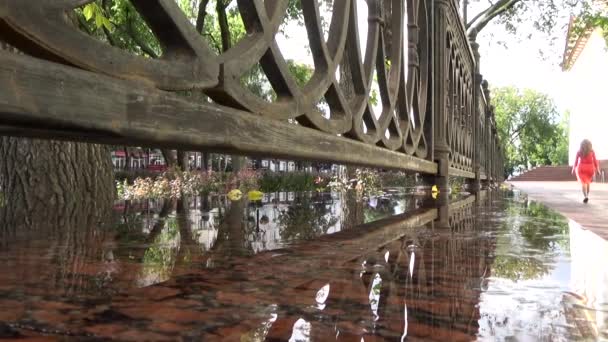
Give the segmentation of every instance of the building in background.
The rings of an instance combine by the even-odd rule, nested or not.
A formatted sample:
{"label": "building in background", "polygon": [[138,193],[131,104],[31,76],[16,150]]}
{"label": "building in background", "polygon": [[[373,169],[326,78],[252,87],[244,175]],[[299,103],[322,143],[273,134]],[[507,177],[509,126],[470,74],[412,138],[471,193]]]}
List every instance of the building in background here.
{"label": "building in background", "polygon": [[568,103],[568,108],[570,112],[569,164],[573,165],[576,154],[583,139],[589,139],[593,144],[597,158],[601,161],[602,169],[608,169],[608,106],[606,102],[607,94],[605,83],[608,78],[608,46],[602,30],[598,28],[590,28],[583,31],[575,29],[575,18],[571,18],[568,30],[562,65],[562,70],[567,73],[566,84],[569,96]]}
{"label": "building in background", "polygon": [[[167,170],[167,164],[160,149],[152,149],[136,147],[119,147],[111,150],[111,155],[112,161],[115,171],[136,170],[158,171],[161,172]],[[298,171],[307,172],[318,172],[336,174],[343,174],[345,171],[345,166],[335,164],[318,162],[305,162],[289,160],[273,159],[253,159],[249,158],[247,167],[256,170],[267,172],[294,172]],[[207,162],[207,168],[216,171],[231,171],[231,156],[222,154],[209,154]],[[204,159],[201,152],[189,152],[189,164],[191,170],[199,170],[206,169],[203,167]]]}

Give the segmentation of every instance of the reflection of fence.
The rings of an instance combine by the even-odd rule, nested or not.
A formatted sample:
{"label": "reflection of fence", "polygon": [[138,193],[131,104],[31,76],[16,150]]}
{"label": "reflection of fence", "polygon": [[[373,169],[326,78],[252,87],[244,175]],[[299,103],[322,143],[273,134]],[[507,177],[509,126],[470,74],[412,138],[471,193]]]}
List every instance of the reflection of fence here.
{"label": "reflection of fence", "polygon": [[[477,321],[480,317],[478,304],[483,278],[489,275],[490,261],[488,257],[493,245],[491,239],[472,238],[480,222],[477,211],[479,203],[487,200],[487,193],[478,197],[472,196],[450,204],[446,210],[439,209],[436,213],[438,220],[442,212],[449,212],[450,229],[443,229],[441,224],[429,234],[429,228],[411,228],[405,231],[401,237],[368,252],[366,257],[357,259],[356,264],[361,265],[361,286],[359,290],[369,295],[370,307],[375,320],[374,326],[380,327],[389,324],[394,328],[400,324],[405,337],[433,338],[440,335],[449,340],[471,339],[475,336],[478,328]],[[401,316],[405,319],[401,323],[389,320]]]}
{"label": "reflection of fence", "polygon": [[[314,1],[302,1],[302,9],[314,62],[314,76],[303,86],[297,85],[276,39],[286,15],[288,0],[270,1],[238,1],[237,8],[248,34],[224,54],[216,55],[173,0],[133,0],[136,9],[156,36],[163,50],[162,58],[145,58],[111,46],[79,31],[65,19],[65,13],[91,1],[58,1],[28,2],[10,0],[0,3],[0,38],[29,56],[4,51],[0,53],[0,114],[6,134],[126,144],[159,145],[190,149],[212,149],[225,152],[320,160],[408,170],[439,176],[439,187],[446,187],[449,174],[473,179],[501,180],[502,154],[486,86],[482,89],[477,44],[469,42],[454,0],[436,1],[426,0],[367,2],[367,45],[361,46],[357,14],[362,12],[363,1],[334,1],[327,39],[323,35],[322,19]],[[242,84],[241,77],[259,64],[277,98],[269,102],[256,96]],[[201,101],[182,93],[199,90],[210,101]],[[372,88],[379,88],[379,105],[372,104]],[[328,107],[327,113],[321,112],[320,107]]]}

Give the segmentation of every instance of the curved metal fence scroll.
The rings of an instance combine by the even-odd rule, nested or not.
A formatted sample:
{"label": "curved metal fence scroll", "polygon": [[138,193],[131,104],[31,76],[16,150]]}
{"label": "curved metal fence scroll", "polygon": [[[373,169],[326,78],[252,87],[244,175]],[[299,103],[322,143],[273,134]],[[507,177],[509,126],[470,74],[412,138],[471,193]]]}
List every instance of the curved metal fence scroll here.
{"label": "curved metal fence scroll", "polygon": [[[0,98],[0,115],[5,115],[9,134],[25,135],[23,125],[49,131],[50,137],[67,135],[72,139],[87,131],[96,132],[86,140],[171,145],[178,147],[209,148],[229,152],[322,160],[411,170],[431,174],[438,173],[433,150],[433,115],[430,94],[432,54],[430,48],[433,37],[430,0],[333,0],[328,32],[324,32],[318,0],[300,1],[309,45],[314,61],[312,77],[302,87],[296,83],[276,38],[286,17],[289,0],[237,0],[235,4],[248,34],[225,53],[217,55],[180,9],[175,0],[130,0],[159,41],[162,51],[161,58],[144,58],[110,46],[78,30],[69,20],[68,13],[94,0],[0,1],[0,38],[37,60],[1,53],[0,84],[13,84],[12,93]],[[474,171],[473,154],[472,113],[477,107],[472,90],[475,65],[464,31],[456,22],[459,18],[444,18],[448,23],[449,78],[434,82],[447,82],[449,89],[447,128],[451,167],[470,173]],[[271,102],[259,98],[241,83],[242,76],[259,63],[276,96]],[[97,103],[85,89],[96,88],[103,103],[79,115],[62,103],[52,102],[61,94],[63,101]],[[34,89],[36,104],[28,107],[17,98],[18,93],[30,91],[34,77],[42,79],[40,89]],[[366,3],[368,15],[364,54],[360,41],[362,30],[358,25],[361,8]],[[178,92],[201,90],[213,102],[185,100]],[[372,103],[372,89],[377,83],[379,104]],[[321,100],[327,103],[329,113],[320,112],[317,105]],[[70,90],[59,93],[56,88],[67,84]],[[23,75],[15,76],[18,69],[29,71]]]}

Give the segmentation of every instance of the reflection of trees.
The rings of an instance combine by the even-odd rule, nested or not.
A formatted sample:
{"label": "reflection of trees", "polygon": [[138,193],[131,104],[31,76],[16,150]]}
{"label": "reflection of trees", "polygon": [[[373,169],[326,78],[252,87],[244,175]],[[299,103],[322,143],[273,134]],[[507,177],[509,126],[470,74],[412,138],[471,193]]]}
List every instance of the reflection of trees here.
{"label": "reflection of trees", "polygon": [[551,269],[552,253],[559,249],[567,249],[569,245],[567,222],[560,216],[541,204],[526,201],[520,202],[514,201],[507,207],[508,219],[504,222],[502,230],[509,231],[498,238],[496,257],[493,267],[493,275],[500,277],[515,280],[537,279],[549,273]]}
{"label": "reflection of trees", "polygon": [[[69,295],[81,293],[85,291],[98,291],[103,287],[108,276],[106,272],[90,275],[90,263],[98,263],[110,273],[114,263],[112,252],[114,248],[114,237],[109,228],[113,222],[112,211],[112,198],[104,192],[98,197],[83,186],[74,188],[72,193],[67,189],[65,197],[44,196],[44,193],[32,194],[37,199],[22,206],[23,194],[17,193],[5,193],[5,203],[0,208],[0,260],[3,254],[9,256],[12,261],[10,267],[12,278],[19,281],[19,285],[32,290],[43,286],[48,290],[56,290],[60,293]],[[43,255],[48,257],[36,258]]]}
{"label": "reflection of trees", "polygon": [[[183,198],[169,205],[165,201],[165,204],[161,210],[160,217],[154,226],[147,239],[151,243],[144,253],[142,260],[142,277],[140,281],[140,285],[146,285],[163,281],[168,279],[174,274],[176,265],[180,263],[189,263],[199,258],[202,254],[202,248],[196,240],[193,235],[189,209],[191,200],[190,198]],[[167,217],[167,208],[171,208],[176,204],[176,214]]]}
{"label": "reflection of trees", "polygon": [[142,258],[142,268],[140,280],[138,282],[140,286],[145,286],[164,281],[170,278],[175,262],[180,243],[180,232],[178,227],[177,218],[174,216],[170,216],[165,220],[163,229],[157,234],[152,243],[146,250]]}
{"label": "reflection of trees", "polygon": [[334,225],[338,222],[337,218],[330,215],[330,207],[322,197],[320,201],[314,201],[312,197],[304,195],[292,203],[287,210],[280,213],[278,217],[281,238],[285,240],[304,239],[310,239],[324,234]]}
{"label": "reflection of trees", "polygon": [[496,256],[496,258],[492,266],[494,276],[514,280],[519,280],[536,279],[548,273],[549,269],[541,260],[531,257],[527,257],[503,255]]}
{"label": "reflection of trees", "polygon": [[[396,207],[400,204],[400,200],[392,197],[378,197],[367,200],[366,205],[363,210],[364,219],[364,223],[371,222],[387,217],[394,215]],[[372,200],[376,201],[375,207],[371,207],[370,203]]]}
{"label": "reflection of trees", "polygon": [[364,204],[362,198],[357,195],[355,191],[348,191],[342,194],[342,210],[346,213],[344,214],[345,220],[343,224],[343,229],[349,229],[365,222],[364,208]]}
{"label": "reflection of trees", "polygon": [[217,251],[221,250],[225,254],[249,255],[253,253],[251,245],[246,238],[246,224],[244,217],[247,203],[245,199],[231,202],[229,207],[226,211],[222,221],[218,228],[218,234],[216,242],[212,249],[212,250]]}
{"label": "reflection of trees", "polygon": [[[116,225],[116,238],[121,243],[127,243],[145,241],[148,243],[152,243],[163,228],[165,219],[175,208],[175,201],[171,200],[162,200],[162,205],[152,226],[146,234],[145,227],[155,216],[154,210],[147,209],[141,210],[138,206],[139,202],[125,201],[124,205],[124,209],[122,214]],[[147,200],[146,208],[150,205],[150,200]]]}
{"label": "reflection of trees", "polygon": [[[559,247],[564,248],[568,248],[569,244],[569,239],[567,238],[568,230],[568,226],[567,221],[563,219],[560,215],[541,204],[534,202],[528,202],[521,214],[533,218],[533,220],[529,220],[521,226],[520,231],[530,245],[534,248],[544,251],[552,251]],[[553,240],[546,237],[555,237]]]}

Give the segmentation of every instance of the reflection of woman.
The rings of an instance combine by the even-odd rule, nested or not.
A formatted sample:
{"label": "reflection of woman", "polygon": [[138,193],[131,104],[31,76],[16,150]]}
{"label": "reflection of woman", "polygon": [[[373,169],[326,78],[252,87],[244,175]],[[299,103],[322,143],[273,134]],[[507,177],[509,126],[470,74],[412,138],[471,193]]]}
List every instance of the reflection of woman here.
{"label": "reflection of woman", "polygon": [[587,203],[593,175],[599,170],[599,164],[596,158],[590,140],[584,139],[581,143],[580,149],[577,153],[572,171],[572,173],[576,172],[577,177],[582,186],[584,198],[583,202]]}

